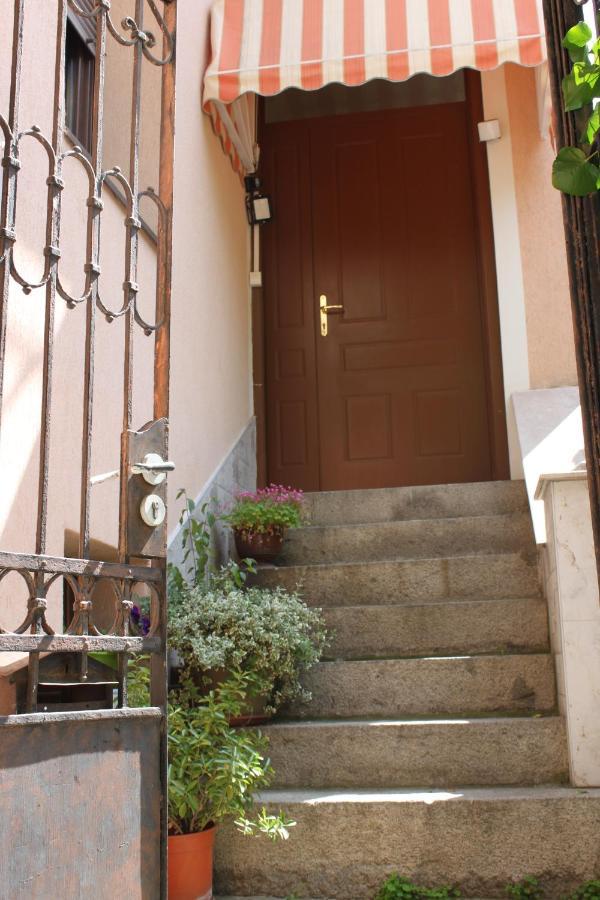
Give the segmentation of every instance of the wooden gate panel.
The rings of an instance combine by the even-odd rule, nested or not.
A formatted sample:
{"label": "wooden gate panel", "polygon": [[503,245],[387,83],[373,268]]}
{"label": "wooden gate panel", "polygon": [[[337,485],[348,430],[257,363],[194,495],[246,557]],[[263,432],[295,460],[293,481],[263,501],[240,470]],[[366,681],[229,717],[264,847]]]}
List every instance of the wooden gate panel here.
{"label": "wooden gate panel", "polygon": [[103,900],[119,898],[151,900],[160,896],[159,887],[160,803],[159,759],[161,716],[159,708],[13,716],[0,720],[2,738],[0,742],[0,803],[3,815],[0,830],[0,900],[94,897]]}

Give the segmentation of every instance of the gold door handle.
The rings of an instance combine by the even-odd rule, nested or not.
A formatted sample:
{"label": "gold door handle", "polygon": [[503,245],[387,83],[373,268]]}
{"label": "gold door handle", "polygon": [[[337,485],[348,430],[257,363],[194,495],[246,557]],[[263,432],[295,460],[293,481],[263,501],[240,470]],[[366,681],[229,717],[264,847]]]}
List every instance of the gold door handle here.
{"label": "gold door handle", "polygon": [[328,333],[328,315],[335,313],[342,313],[344,309],[343,305],[335,304],[328,305],[326,295],[320,295],[320,328],[322,337],[326,337]]}

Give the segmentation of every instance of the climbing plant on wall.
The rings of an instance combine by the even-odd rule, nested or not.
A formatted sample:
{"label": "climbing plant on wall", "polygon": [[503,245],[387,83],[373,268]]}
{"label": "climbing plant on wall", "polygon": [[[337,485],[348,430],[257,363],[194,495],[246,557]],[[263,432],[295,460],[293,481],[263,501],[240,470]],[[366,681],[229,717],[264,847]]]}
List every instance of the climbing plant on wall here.
{"label": "climbing plant on wall", "polygon": [[553,166],[552,181],[555,188],[571,196],[586,196],[600,189],[600,162],[598,142],[600,135],[600,52],[600,39],[596,40],[588,24],[581,21],[568,30],[562,44],[568,51],[572,64],[572,69],[561,82],[565,110],[577,114],[579,139],[578,146],[566,146],[559,151]]}

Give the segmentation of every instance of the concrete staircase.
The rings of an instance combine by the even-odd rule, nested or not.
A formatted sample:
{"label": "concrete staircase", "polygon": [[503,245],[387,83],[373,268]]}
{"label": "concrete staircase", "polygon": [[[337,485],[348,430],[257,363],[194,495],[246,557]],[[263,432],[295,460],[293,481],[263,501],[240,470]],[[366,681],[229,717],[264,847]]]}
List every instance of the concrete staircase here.
{"label": "concrete staircase", "polygon": [[564,722],[557,713],[553,660],[549,651],[546,604],[540,592],[534,544],[523,483],[504,482],[310,495],[311,525],[289,534],[281,567],[263,567],[259,578],[264,585],[302,586],[308,602],[321,607],[335,635],[326,659],[305,677],[314,700],[267,727],[277,782],[259,801],[297,820],[288,843],[244,838],[230,826],[219,829],[216,861],[216,889],[223,894],[371,899],[386,874],[396,870],[422,884],[458,884],[466,897],[503,897],[508,881],[533,873],[556,898],[585,880],[600,876],[600,791],[569,788]]}

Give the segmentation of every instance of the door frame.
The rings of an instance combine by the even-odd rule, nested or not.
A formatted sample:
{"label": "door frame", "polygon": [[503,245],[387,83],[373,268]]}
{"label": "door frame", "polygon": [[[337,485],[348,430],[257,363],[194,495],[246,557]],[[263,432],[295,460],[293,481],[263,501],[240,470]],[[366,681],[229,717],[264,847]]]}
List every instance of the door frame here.
{"label": "door frame", "polygon": [[[479,141],[477,124],[484,119],[481,75],[478,71],[464,69],[467,113],[470,126],[467,137],[472,178],[473,209],[479,240],[476,249],[481,312],[482,345],[486,378],[486,392],[492,480],[509,480],[510,474],[498,294],[490,185],[486,146]],[[266,380],[266,330],[264,289],[252,287],[252,351],[254,408],[257,428],[257,481],[259,486],[265,486],[268,481]],[[258,144],[262,146],[265,133],[264,99],[260,98],[258,106]],[[277,227],[277,209],[273,221],[264,227]],[[264,258],[260,267],[264,272]]]}

